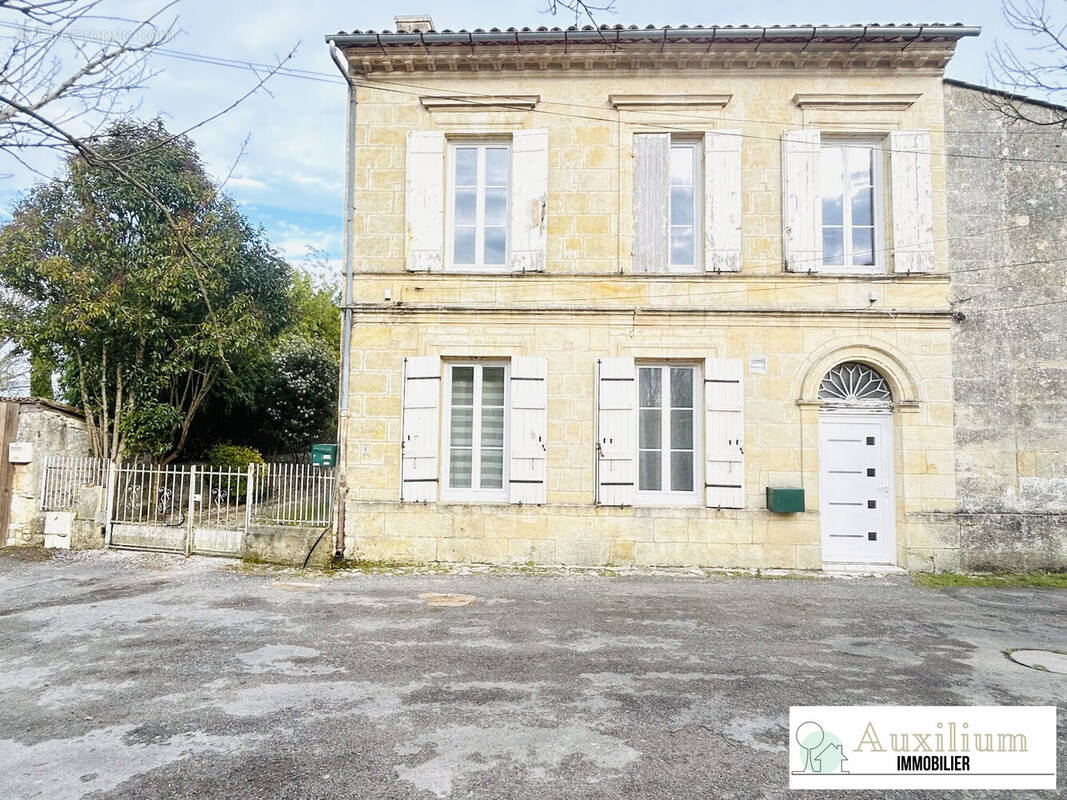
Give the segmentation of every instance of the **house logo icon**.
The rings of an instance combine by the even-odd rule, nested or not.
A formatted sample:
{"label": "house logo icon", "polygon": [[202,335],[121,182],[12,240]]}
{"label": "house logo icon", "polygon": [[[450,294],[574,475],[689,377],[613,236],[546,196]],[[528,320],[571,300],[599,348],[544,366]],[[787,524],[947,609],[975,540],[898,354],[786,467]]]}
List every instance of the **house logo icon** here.
{"label": "house logo icon", "polygon": [[812,721],[806,721],[798,725],[794,735],[802,754],[801,770],[793,770],[793,774],[825,774],[834,773],[849,774],[845,766],[848,759],[844,754],[844,748],[839,738],[831,732],[825,731],[819,723]]}

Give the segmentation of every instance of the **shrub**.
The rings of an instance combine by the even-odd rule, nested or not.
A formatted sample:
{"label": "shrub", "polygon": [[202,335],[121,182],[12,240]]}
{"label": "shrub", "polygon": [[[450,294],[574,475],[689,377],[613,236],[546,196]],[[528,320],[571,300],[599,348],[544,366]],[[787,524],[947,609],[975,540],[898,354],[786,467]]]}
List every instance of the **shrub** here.
{"label": "shrub", "polygon": [[213,467],[246,467],[251,463],[261,464],[265,462],[259,451],[255,448],[225,443],[227,444],[216,444],[206,454],[208,464]]}

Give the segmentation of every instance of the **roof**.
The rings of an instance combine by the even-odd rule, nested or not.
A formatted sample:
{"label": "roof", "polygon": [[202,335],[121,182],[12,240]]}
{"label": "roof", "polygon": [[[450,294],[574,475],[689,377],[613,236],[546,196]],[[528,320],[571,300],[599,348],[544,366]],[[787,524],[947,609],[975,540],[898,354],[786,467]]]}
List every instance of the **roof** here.
{"label": "roof", "polygon": [[55,411],[82,419],[84,419],[84,413],[80,410],[72,406],[47,398],[26,396],[8,397],[4,397],[0,396],[0,402],[6,402],[15,403],[21,405],[31,405]]}
{"label": "roof", "polygon": [[813,25],[763,26],[656,26],[616,25],[524,28],[457,30],[432,30],[411,32],[362,30],[343,31],[324,37],[342,47],[373,47],[420,44],[426,46],[514,44],[588,43],[608,42],[614,44],[645,42],[684,43],[693,44],[771,42],[806,44],[814,41],[839,43],[846,42],[908,43],[916,41],[929,42],[953,42],[965,37],[978,35],[981,29],[956,23],[861,24],[841,26]]}

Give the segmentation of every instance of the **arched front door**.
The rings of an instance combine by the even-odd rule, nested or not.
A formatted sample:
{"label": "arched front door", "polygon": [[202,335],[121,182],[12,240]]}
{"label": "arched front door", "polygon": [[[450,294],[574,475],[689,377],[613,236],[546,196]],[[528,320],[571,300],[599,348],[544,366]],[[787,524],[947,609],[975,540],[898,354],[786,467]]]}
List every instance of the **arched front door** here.
{"label": "arched front door", "polygon": [[888,384],[876,370],[860,362],[847,362],[831,368],[820,384],[819,446],[820,502],[822,557],[823,563],[895,563],[892,394]]}

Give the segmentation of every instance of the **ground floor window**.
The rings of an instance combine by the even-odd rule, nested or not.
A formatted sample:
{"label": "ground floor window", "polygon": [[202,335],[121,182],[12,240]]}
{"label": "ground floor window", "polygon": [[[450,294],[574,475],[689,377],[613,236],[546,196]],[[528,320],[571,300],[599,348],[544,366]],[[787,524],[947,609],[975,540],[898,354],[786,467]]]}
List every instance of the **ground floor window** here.
{"label": "ground floor window", "polygon": [[506,447],[508,376],[508,365],[503,362],[469,362],[446,364],[446,442],[445,453],[448,494],[457,499],[492,499],[496,496],[503,500],[506,494]]}
{"label": "ground floor window", "polygon": [[696,365],[644,364],[638,366],[638,496],[649,501],[676,499],[698,499],[698,483],[699,463],[697,452],[699,428],[696,402],[699,391],[700,372]]}

